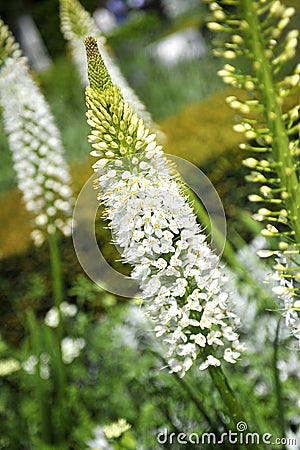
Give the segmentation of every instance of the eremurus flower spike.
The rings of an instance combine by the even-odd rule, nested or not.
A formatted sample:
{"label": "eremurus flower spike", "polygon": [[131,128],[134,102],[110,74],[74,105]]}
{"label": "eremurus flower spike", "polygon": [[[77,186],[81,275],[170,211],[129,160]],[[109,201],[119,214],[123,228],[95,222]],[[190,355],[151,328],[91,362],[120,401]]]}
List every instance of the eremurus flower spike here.
{"label": "eremurus flower spike", "polygon": [[154,323],[156,336],[167,346],[166,358],[171,372],[178,372],[182,377],[194,363],[201,371],[212,365],[217,367],[226,362],[235,363],[239,357],[243,347],[240,343],[236,331],[239,320],[230,307],[228,293],[223,290],[224,276],[218,265],[218,258],[209,247],[203,232],[190,205],[178,176],[162,151],[162,146],[156,144],[156,134],[150,134],[143,121],[123,99],[120,89],[112,83],[98,50],[96,40],[90,37],[85,40],[88,62],[88,74],[91,84],[86,88],[87,116],[91,131],[89,139],[94,149],[91,154],[100,158],[93,166],[99,177],[97,182],[100,192],[99,197],[105,208],[105,215],[108,220],[114,241],[120,250],[124,262],[128,263],[133,267],[132,276],[139,284],[146,311]]}
{"label": "eremurus flower spike", "polygon": [[[224,284],[226,279],[219,264],[219,258],[211,249],[187,197],[181,181],[156,141],[156,134],[150,134],[143,121],[123,99],[119,88],[110,82],[97,52],[94,41],[90,39],[85,43],[89,45],[88,54],[89,75],[93,85],[86,87],[87,115],[91,130],[89,140],[95,150],[92,155],[100,158],[93,166],[98,176],[96,185],[99,189],[99,198],[104,206],[104,213],[112,233],[113,239],[122,256],[122,260],[133,268],[131,277],[138,282],[143,306],[153,323],[154,332],[166,352],[164,358],[171,372],[183,378],[192,366],[201,370],[208,370],[225,404],[234,424],[246,419],[235,395],[230,387],[222,369],[226,363],[236,364],[244,348],[236,331],[240,321],[232,309]],[[254,443],[248,445],[249,450],[258,450],[258,446]],[[103,74],[105,81],[96,79]]]}

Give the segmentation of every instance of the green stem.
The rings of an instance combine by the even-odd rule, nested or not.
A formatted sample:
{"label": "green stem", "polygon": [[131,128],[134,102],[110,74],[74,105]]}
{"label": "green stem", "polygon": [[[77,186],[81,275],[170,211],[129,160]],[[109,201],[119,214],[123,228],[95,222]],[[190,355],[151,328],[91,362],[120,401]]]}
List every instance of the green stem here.
{"label": "green stem", "polygon": [[265,46],[263,40],[263,33],[261,29],[259,16],[257,11],[258,3],[251,0],[239,0],[241,10],[247,24],[245,34],[253,61],[253,68],[255,71],[258,82],[257,88],[261,97],[264,108],[265,119],[273,139],[272,146],[274,159],[277,163],[278,174],[286,194],[285,202],[289,212],[291,225],[294,232],[296,241],[300,243],[300,187],[297,176],[296,169],[292,154],[289,149],[289,140],[285,126],[280,105],[273,78],[272,67],[269,60],[265,54]]}
{"label": "green stem", "polygon": [[[235,432],[237,433],[238,439],[241,432],[238,424],[245,423],[247,428],[248,424],[244,414],[243,410],[234,393],[221,367],[217,367],[209,366],[209,371],[213,381],[226,407],[232,421],[236,428]],[[255,434],[257,435],[257,443],[251,441],[244,445],[240,445],[239,448],[247,448],[247,450],[261,450],[266,447],[264,445],[260,440],[260,437],[256,431],[247,430],[244,431],[243,435],[244,439],[248,433]]]}
{"label": "green stem", "polygon": [[66,449],[67,447],[65,443],[66,433],[68,425],[66,402],[66,379],[65,366],[62,360],[61,346],[61,342],[54,330],[50,329],[44,324],[43,333],[46,351],[49,353],[51,360],[51,366],[53,385],[51,407],[53,430],[53,434],[54,442],[59,446],[59,450]]}
{"label": "green stem", "polygon": [[[196,407],[197,409],[207,422],[212,430],[213,430],[217,427],[216,426],[208,415],[203,407],[201,400],[198,399],[191,389],[188,383],[186,383],[181,377],[180,379],[179,375],[175,372],[172,374],[178,383],[183,389],[185,391]],[[168,363],[163,356],[156,352],[152,350],[148,351],[153,354],[162,361],[165,366],[168,366]]]}
{"label": "green stem", "polygon": [[58,327],[56,329],[56,333],[48,333],[49,329],[45,328],[45,333],[44,333],[47,344],[48,350],[51,355],[53,373],[54,385],[54,390],[53,394],[56,402],[54,403],[57,420],[55,441],[62,443],[64,441],[67,424],[66,416],[65,401],[66,382],[65,365],[62,358],[61,342],[63,335],[62,319],[60,306],[63,300],[63,288],[62,269],[59,246],[57,233],[52,233],[48,238],[50,257],[51,271],[53,287],[53,295],[54,305],[57,309],[59,317]]}
{"label": "green stem", "polygon": [[282,388],[279,376],[279,372],[277,362],[278,362],[279,338],[280,326],[281,320],[281,316],[278,320],[274,342],[273,365],[274,373],[274,377],[276,390],[277,404],[278,406],[279,422],[281,433],[282,438],[284,438],[286,433],[285,430],[285,414],[283,397]]}
{"label": "green stem", "polygon": [[[209,425],[212,430],[216,427],[215,426],[208,415],[207,414],[202,405],[199,399],[195,396],[190,387],[183,379],[179,377],[179,375],[175,372],[174,371],[173,375],[178,383],[188,395],[198,410],[203,416]],[[165,363],[167,363],[166,360]]]}
{"label": "green stem", "polygon": [[48,398],[48,393],[46,387],[47,380],[41,380],[40,371],[40,356],[43,350],[41,346],[41,340],[40,329],[36,319],[34,315],[33,311],[29,310],[27,314],[29,329],[34,354],[37,359],[37,364],[35,374],[35,385],[38,405],[39,405],[41,425],[41,438],[44,444],[51,444],[52,440],[51,425],[51,411],[47,402]]}

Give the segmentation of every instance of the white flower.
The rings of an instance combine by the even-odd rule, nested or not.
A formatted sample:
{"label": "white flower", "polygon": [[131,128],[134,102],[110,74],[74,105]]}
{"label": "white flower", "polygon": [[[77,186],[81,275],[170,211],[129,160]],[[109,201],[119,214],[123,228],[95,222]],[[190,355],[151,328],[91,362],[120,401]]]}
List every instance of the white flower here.
{"label": "white flower", "polygon": [[221,365],[220,361],[212,355],[208,355],[207,359],[200,365],[199,370],[203,370],[210,366],[210,365],[216,367]]}
{"label": "white flower", "polygon": [[69,303],[64,301],[60,305],[60,309],[63,316],[70,317],[74,317],[77,313],[78,309],[76,305],[72,304]]}
{"label": "white flower", "polygon": [[22,367],[26,372],[30,374],[34,374],[35,372],[38,361],[36,356],[35,355],[31,355],[27,360],[22,363]]}
{"label": "white flower", "polygon": [[49,379],[50,375],[50,367],[49,363],[50,361],[50,357],[48,353],[44,352],[42,352],[40,356],[39,372],[42,379]]}
{"label": "white flower", "polygon": [[52,307],[46,314],[44,319],[47,326],[54,328],[57,328],[59,324],[59,312],[57,307]]}
{"label": "white flower", "polygon": [[83,338],[78,338],[64,337],[61,343],[62,355],[63,360],[66,364],[70,364],[74,359],[80,355],[81,351],[85,346],[85,342]]}
{"label": "white flower", "polygon": [[201,347],[205,347],[206,343],[206,337],[201,333],[196,334],[198,335],[191,335],[191,340],[194,340],[196,344],[200,346]]}
{"label": "white flower", "polygon": [[58,228],[64,235],[70,235],[71,227],[71,218],[73,201],[70,185],[70,177],[63,153],[63,149],[58,131],[54,123],[54,119],[46,102],[30,74],[26,59],[23,57],[13,58],[6,60],[0,72],[0,102],[3,110],[4,126],[8,137],[18,181],[19,188],[22,192],[27,210],[33,213],[36,230],[31,234],[37,245],[41,244],[46,234],[54,233]]}
{"label": "white flower", "polygon": [[298,306],[297,307],[299,301],[294,293],[297,284],[299,290],[299,284],[297,280],[292,278],[285,278],[285,271],[290,267],[292,268],[295,263],[295,258],[294,261],[289,261],[284,255],[280,255],[276,260],[279,270],[273,273],[271,277],[276,284],[272,289],[272,290],[277,296],[281,301],[284,310],[283,315],[285,318],[286,326],[290,329],[291,333],[298,341],[299,348],[300,346],[300,310]]}
{"label": "white flower", "polygon": [[227,348],[226,348],[224,352],[224,359],[228,362],[232,363],[232,364],[236,363],[237,358],[240,356],[240,353],[232,350],[233,349]]}
{"label": "white flower", "polygon": [[286,381],[288,378],[292,376],[297,377],[300,381],[300,366],[299,353],[297,352],[291,352],[288,356],[288,357],[287,361],[281,360],[278,361],[277,366],[280,372],[280,377],[282,382]]}
{"label": "white flower", "polygon": [[207,336],[207,342],[210,346],[211,345],[215,344],[223,346],[224,344],[222,340],[220,338],[222,335],[223,334],[219,331],[210,331]]}

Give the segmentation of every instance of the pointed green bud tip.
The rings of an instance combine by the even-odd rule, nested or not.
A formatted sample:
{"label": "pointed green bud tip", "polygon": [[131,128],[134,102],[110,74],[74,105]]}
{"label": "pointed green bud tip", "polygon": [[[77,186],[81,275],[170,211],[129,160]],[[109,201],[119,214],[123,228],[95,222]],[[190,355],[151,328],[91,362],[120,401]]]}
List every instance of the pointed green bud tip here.
{"label": "pointed green bud tip", "polygon": [[99,51],[96,39],[90,36],[85,38],[84,42],[85,44],[87,56],[88,74],[90,85],[92,89],[100,90],[104,90],[112,85],[112,81],[102,58]]}

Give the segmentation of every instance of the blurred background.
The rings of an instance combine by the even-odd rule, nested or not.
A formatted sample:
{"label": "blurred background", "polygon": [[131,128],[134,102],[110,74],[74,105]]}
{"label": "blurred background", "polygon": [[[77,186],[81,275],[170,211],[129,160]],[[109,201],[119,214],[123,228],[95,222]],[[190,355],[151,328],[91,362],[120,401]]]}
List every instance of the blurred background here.
{"label": "blurred background", "polygon": [[[112,53],[126,78],[166,136],[165,151],[182,157],[199,166],[217,188],[226,212],[229,238],[236,250],[257,235],[257,226],[250,221],[250,208],[246,199],[251,190],[244,182],[245,171],[241,163],[243,156],[238,148],[240,136],[232,130],[233,113],[224,100],[233,90],[225,87],[217,74],[223,62],[212,55],[212,37],[204,22],[208,12],[207,5],[199,0],[81,0],[82,5],[92,14],[106,37]],[[169,415],[157,384],[162,383],[166,392],[173,389],[164,381],[151,384],[149,398],[143,400],[143,415],[138,418],[139,398],[143,398],[145,385],[149,386],[149,380],[145,380],[144,369],[148,374],[152,367],[150,360],[141,359],[134,372],[129,362],[136,363],[136,354],[133,350],[127,362],[118,345],[111,347],[110,338],[111,328],[120,321],[118,306],[127,302],[107,294],[96,288],[83,273],[74,253],[71,239],[62,239],[61,244],[66,300],[77,307],[81,312],[73,328],[90,346],[89,364],[83,359],[75,368],[71,378],[79,377],[82,383],[87,383],[86,396],[95,396],[94,404],[88,406],[96,418],[103,416],[115,419],[118,411],[127,416],[137,426],[143,427],[138,420],[150,421],[155,403],[160,405],[161,422]],[[85,118],[84,88],[73,65],[59,26],[59,3],[55,0],[9,0],[0,4],[0,16],[8,24],[29,60],[33,75],[50,105],[61,133],[67,160],[71,168],[73,188],[76,195],[92,173],[87,138],[89,131]],[[42,319],[52,305],[48,252],[46,246],[36,249],[30,241],[30,218],[24,207],[18,190],[11,157],[0,114],[0,305],[0,357],[13,349],[20,352],[28,334],[26,327],[26,310],[31,307]],[[20,380],[17,375],[6,381],[0,381],[0,422],[24,426],[23,420],[17,418],[12,410],[8,412],[9,399],[16,401],[20,391]],[[116,252],[110,241],[109,233],[99,219],[97,234],[102,251],[113,266],[120,269],[121,265],[115,262]],[[291,25],[299,29],[300,17],[300,2],[288,0],[284,4],[296,7],[296,12]],[[24,415],[35,412],[29,398],[22,404]],[[107,379],[102,386],[98,378],[99,363]],[[119,402],[124,383],[130,386],[120,407]],[[107,390],[116,392],[108,403]],[[0,449],[18,448],[18,439],[14,447],[2,445]],[[100,331],[97,327],[100,319],[104,321]],[[98,401],[105,401],[100,410]],[[94,335],[89,331],[89,327],[93,327]],[[104,320],[110,316],[110,324]]]}

